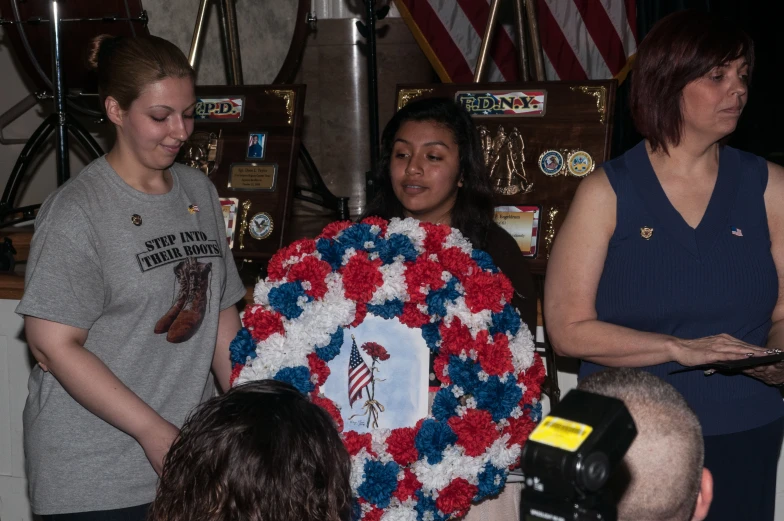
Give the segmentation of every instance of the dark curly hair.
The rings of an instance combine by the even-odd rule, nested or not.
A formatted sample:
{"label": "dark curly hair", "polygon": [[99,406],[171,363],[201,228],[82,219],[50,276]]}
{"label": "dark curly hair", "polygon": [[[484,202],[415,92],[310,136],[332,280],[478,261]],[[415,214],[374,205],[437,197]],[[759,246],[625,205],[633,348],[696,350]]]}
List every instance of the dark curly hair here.
{"label": "dark curly hair", "polygon": [[242,384],[204,403],[189,417],[167,455],[155,499],[150,508],[148,520],[156,521],[348,521],[351,512],[350,459],[329,414],[288,384],[269,379]]}
{"label": "dark curly hair", "polygon": [[475,248],[485,248],[488,229],[493,225],[493,193],[486,170],[479,134],[470,115],[459,104],[448,98],[426,98],[408,103],[393,116],[383,131],[380,157],[374,179],[377,192],[361,217],[376,216],[388,219],[395,217],[404,218],[404,209],[394,192],[391,180],[390,164],[396,135],[403,124],[409,121],[429,121],[443,126],[451,131],[458,146],[460,173],[464,185],[458,189],[455,204],[451,212],[451,226],[457,229],[470,240]]}

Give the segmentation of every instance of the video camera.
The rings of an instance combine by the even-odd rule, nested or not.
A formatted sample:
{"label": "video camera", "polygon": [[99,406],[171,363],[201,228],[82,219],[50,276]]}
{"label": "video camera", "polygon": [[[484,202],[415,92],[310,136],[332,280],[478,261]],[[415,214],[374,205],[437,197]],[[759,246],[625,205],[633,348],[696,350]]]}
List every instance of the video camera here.
{"label": "video camera", "polygon": [[531,434],[522,451],[521,468],[524,478],[521,506],[521,521],[613,521],[617,519],[616,502],[605,486],[611,474],[623,458],[637,434],[637,429],[629,411],[621,400],[574,389],[541,422]]}

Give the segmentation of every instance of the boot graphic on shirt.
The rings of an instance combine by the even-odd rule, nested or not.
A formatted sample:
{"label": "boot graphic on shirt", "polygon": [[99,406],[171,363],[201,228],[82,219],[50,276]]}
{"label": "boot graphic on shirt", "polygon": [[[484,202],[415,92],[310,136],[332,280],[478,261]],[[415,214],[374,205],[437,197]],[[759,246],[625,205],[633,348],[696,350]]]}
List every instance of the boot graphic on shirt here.
{"label": "boot graphic on shirt", "polygon": [[172,343],[178,343],[187,341],[197,332],[203,320],[207,305],[207,297],[212,263],[202,263],[194,261],[189,272],[190,291],[186,302],[169,329],[167,336],[167,340]]}
{"label": "boot graphic on shirt", "polygon": [[173,305],[157,322],[154,331],[157,334],[167,333],[167,341],[174,343],[184,342],[190,339],[198,330],[203,320],[207,302],[207,291],[209,287],[209,276],[211,272],[211,263],[200,263],[194,258],[189,258],[175,265],[174,272],[178,285],[177,296]]}
{"label": "boot graphic on shirt", "polygon": [[193,259],[188,258],[179,263],[174,267],[174,271],[179,288],[177,296],[171,308],[157,322],[154,329],[154,334],[160,334],[168,332],[172,324],[187,301],[190,291],[190,286],[189,273]]}

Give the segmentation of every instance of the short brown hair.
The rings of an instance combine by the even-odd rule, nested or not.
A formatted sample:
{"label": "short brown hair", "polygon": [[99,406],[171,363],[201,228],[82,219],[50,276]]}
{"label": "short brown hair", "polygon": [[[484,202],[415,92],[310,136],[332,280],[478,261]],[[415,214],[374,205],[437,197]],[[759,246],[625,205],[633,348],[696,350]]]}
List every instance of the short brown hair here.
{"label": "short brown hair", "polygon": [[611,368],[590,375],[579,383],[578,389],[622,400],[632,416],[639,432],[624,458],[624,470],[628,472],[625,482],[614,481],[614,491],[619,494],[618,521],[652,521],[656,520],[687,521],[692,517],[701,483],[704,458],[704,445],[701,426],[696,415],[679,392],[670,384],[655,376],[642,370],[626,368]]}
{"label": "short brown hair", "polygon": [[649,142],[653,150],[661,148],[666,152],[669,145],[679,145],[683,123],[681,109],[682,91],[687,84],[706,74],[715,67],[743,57],[748,65],[750,78],[754,63],[754,48],[752,39],[734,24],[716,15],[695,10],[683,10],[671,14],[657,22],[640,45],[635,60],[631,85],[630,108],[636,128]]}
{"label": "short brown hair", "polygon": [[347,521],[351,515],[350,458],[330,415],[290,385],[272,380],[260,380],[242,384],[202,404],[185,423],[166,457],[156,497],[150,508],[148,521]]}
{"label": "short brown hair", "polygon": [[107,96],[115,98],[123,110],[127,110],[146,86],[169,77],[176,78],[188,77],[195,82],[196,75],[182,51],[172,43],[160,37],[149,35],[134,37],[113,36],[105,34],[94,37],[88,59],[89,66],[97,71],[98,89],[102,108]]}

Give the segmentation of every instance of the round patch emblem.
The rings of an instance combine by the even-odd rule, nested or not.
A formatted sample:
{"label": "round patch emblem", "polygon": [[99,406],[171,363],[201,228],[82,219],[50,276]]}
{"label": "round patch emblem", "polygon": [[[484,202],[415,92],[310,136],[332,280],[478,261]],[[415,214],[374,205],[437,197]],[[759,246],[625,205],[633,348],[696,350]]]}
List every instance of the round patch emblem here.
{"label": "round patch emblem", "polygon": [[133,214],[131,218],[131,222],[136,226],[141,226],[142,222],[142,220],[141,216],[137,214]]}
{"label": "round patch emblem", "polygon": [[578,151],[573,152],[568,156],[567,165],[568,170],[571,175],[579,177],[582,177],[592,172],[595,165],[591,156],[585,151],[578,150]]}
{"label": "round patch emblem", "polygon": [[268,238],[272,233],[274,225],[272,218],[269,214],[265,212],[254,214],[249,224],[249,232],[252,238],[259,240]]}
{"label": "round patch emblem", "polygon": [[543,152],[539,158],[539,169],[546,175],[551,176],[555,176],[562,172],[564,165],[564,158],[562,154],[555,150],[548,150]]}

